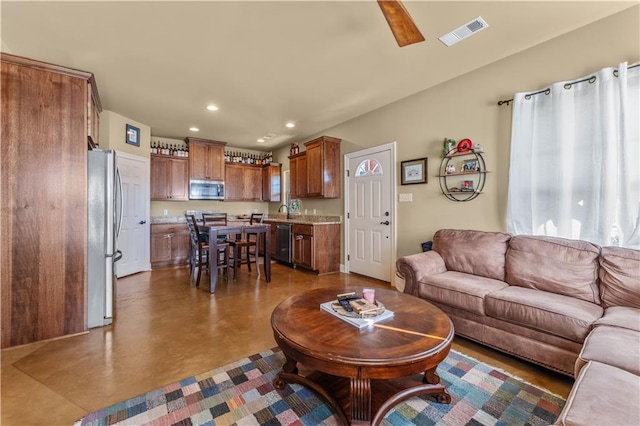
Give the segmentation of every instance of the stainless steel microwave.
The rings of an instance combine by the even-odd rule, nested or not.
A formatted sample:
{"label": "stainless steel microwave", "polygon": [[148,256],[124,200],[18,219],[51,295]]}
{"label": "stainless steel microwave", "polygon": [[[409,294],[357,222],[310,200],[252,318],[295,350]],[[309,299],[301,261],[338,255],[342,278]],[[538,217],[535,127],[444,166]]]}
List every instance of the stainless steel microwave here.
{"label": "stainless steel microwave", "polygon": [[224,200],[224,181],[189,180],[189,199],[194,200]]}

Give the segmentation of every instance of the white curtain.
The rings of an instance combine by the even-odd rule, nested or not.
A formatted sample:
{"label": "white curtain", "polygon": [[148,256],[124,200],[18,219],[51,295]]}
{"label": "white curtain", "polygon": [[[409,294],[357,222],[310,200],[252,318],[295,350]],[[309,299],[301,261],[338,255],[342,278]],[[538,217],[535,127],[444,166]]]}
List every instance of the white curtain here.
{"label": "white curtain", "polygon": [[605,68],[594,74],[568,82],[560,82],[534,94],[519,93],[514,96],[507,215],[507,230],[514,234],[546,235],[585,240],[601,245],[615,245],[640,249],[640,66],[629,68],[625,62],[614,68]]}

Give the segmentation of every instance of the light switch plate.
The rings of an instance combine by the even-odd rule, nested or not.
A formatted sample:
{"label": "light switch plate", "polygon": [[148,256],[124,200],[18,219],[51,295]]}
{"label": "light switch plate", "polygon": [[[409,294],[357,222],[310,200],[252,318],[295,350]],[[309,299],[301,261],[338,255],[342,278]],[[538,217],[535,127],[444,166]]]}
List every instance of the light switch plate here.
{"label": "light switch plate", "polygon": [[399,202],[412,202],[412,193],[399,193]]}

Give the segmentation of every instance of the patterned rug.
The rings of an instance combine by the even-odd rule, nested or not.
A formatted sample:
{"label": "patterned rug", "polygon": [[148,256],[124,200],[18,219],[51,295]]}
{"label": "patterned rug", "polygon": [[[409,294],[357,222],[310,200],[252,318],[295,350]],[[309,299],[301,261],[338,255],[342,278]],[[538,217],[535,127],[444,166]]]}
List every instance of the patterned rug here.
{"label": "patterned rug", "polygon": [[[275,389],[271,382],[284,363],[284,356],[280,350],[275,348],[193,377],[163,387],[92,413],[79,420],[76,425],[276,425],[331,425],[339,424],[331,409],[309,390],[296,384],[288,385],[281,391]],[[383,420],[382,425],[549,425],[555,421],[565,403],[563,399],[452,350],[445,361],[440,364],[437,371],[452,397],[452,404],[437,404],[430,396],[415,397],[397,405]]]}

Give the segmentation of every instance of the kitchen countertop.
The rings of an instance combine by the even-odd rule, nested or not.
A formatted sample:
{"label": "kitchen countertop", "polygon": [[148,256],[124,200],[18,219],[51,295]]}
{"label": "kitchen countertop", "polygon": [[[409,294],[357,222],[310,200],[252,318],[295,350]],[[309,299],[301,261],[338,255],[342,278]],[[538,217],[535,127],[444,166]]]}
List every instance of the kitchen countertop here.
{"label": "kitchen countertop", "polygon": [[283,223],[304,224],[315,225],[338,224],[342,223],[341,216],[334,215],[330,216],[324,215],[300,215],[292,214],[291,218],[287,219],[286,214],[275,214],[266,216],[264,219],[265,222],[276,222]]}
{"label": "kitchen countertop", "polygon": [[[341,216],[334,215],[330,216],[326,215],[299,215],[293,214],[291,218],[287,219],[286,214],[275,214],[265,216],[264,221],[269,222],[275,222],[299,224],[319,225],[332,224],[341,224]],[[186,219],[184,215],[180,216],[155,216],[151,217],[150,224],[165,224],[186,223]],[[249,218],[240,218],[236,216],[228,216],[228,222],[249,222]]]}

